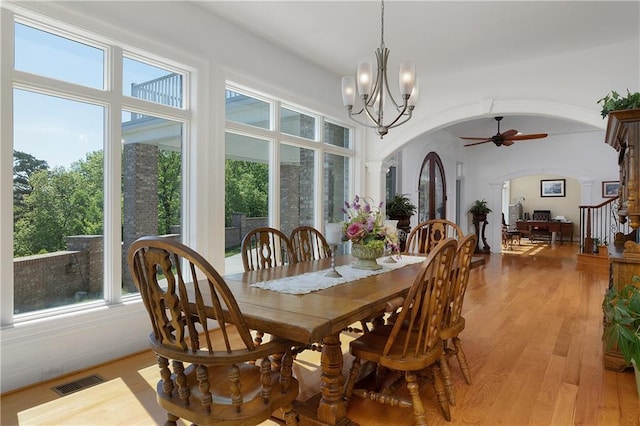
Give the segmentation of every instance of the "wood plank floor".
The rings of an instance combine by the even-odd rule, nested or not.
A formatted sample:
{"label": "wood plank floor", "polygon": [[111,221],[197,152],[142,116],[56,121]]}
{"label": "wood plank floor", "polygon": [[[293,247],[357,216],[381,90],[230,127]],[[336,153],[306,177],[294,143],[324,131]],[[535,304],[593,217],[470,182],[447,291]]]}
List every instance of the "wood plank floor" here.
{"label": "wood plank floor", "polygon": [[[446,422],[438,411],[431,384],[425,384],[422,390],[429,425],[631,425],[640,424],[640,404],[632,371],[617,373],[603,370],[601,338],[602,326],[601,302],[608,280],[607,267],[603,265],[583,265],[576,262],[577,244],[552,245],[538,244],[517,247],[507,253],[487,255],[487,264],[472,271],[464,309],[467,325],[461,337],[471,370],[474,384],[466,385],[454,360],[450,363],[457,392],[457,405],[451,408],[452,422]],[[30,424],[48,425],[69,424],[101,425],[122,424],[161,424],[166,416],[156,405],[153,384],[157,379],[153,355],[147,351],[94,369],[1,396],[1,425]],[[355,397],[347,411],[350,418],[364,426],[413,424],[411,411],[383,406]],[[101,375],[109,382],[60,398],[51,387],[94,373]],[[319,379],[317,359],[310,355],[297,361],[296,372],[304,386],[316,387]]]}

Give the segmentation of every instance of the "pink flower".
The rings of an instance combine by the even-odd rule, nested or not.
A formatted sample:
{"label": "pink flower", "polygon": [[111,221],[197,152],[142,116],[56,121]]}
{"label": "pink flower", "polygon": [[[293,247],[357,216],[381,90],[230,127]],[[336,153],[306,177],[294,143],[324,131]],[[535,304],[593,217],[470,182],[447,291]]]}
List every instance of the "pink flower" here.
{"label": "pink flower", "polygon": [[363,224],[358,222],[356,222],[348,225],[346,230],[346,234],[347,238],[353,241],[356,241],[362,238],[366,235],[366,230]]}

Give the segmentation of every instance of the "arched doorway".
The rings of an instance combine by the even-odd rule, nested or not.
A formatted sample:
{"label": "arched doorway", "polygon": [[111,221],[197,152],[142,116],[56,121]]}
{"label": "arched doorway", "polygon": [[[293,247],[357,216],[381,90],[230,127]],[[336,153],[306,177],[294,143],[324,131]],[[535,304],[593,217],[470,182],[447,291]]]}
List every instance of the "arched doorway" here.
{"label": "arched doorway", "polygon": [[418,222],[434,219],[446,219],[446,182],[443,165],[439,156],[435,152],[431,152],[426,155],[422,165],[419,177],[418,190]]}

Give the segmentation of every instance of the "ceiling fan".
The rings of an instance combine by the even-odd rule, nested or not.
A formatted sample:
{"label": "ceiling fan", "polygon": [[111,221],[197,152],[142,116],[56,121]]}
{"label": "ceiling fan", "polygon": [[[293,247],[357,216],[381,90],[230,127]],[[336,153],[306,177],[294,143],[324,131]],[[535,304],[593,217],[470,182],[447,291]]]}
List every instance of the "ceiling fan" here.
{"label": "ceiling fan", "polygon": [[480,142],[469,143],[464,145],[465,147],[470,146],[477,145],[489,142],[493,142],[497,146],[510,146],[516,141],[523,140],[544,138],[548,136],[548,133],[526,134],[518,134],[518,131],[513,129],[500,133],[500,121],[504,118],[500,116],[494,118],[498,123],[498,130],[497,134],[491,137],[459,137],[464,140],[475,140]]}

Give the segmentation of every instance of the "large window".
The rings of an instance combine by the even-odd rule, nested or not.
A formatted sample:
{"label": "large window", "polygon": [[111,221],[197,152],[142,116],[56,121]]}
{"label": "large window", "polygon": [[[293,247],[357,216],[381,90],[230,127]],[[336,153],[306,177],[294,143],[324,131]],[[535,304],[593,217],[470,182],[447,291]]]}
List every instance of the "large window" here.
{"label": "large window", "polygon": [[[58,29],[17,18],[14,25],[13,136],[13,242],[14,262],[13,285],[13,315],[48,315],[46,309],[74,309],[97,303],[113,303],[136,291],[126,266],[126,251],[131,242],[143,235],[156,234],[181,239],[183,212],[183,182],[182,149],[190,118],[185,98],[188,70],[145,58],[144,52],[131,52],[70,28]],[[112,61],[123,66],[108,74]],[[120,251],[119,259],[106,254]]]}
{"label": "large window", "polygon": [[354,154],[351,129],[328,121],[323,117],[298,107],[283,105],[281,101],[240,88],[228,87],[226,91],[226,123],[225,208],[225,243],[227,254],[224,272],[231,273],[242,271],[239,248],[243,236],[251,229],[262,226],[276,227],[288,235],[296,226],[309,225],[322,230],[323,224],[327,219],[342,220],[343,216],[341,209],[349,197],[352,184],[351,165]]}

